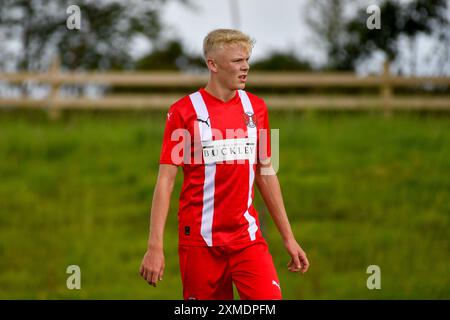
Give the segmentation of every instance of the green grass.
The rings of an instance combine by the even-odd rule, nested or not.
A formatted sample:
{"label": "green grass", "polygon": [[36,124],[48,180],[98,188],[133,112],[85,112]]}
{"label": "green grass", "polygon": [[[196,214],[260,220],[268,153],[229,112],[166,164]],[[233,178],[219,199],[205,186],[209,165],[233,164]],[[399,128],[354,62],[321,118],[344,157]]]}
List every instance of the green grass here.
{"label": "green grass", "polygon": [[[280,167],[278,173],[291,223],[299,241],[307,252],[311,263],[310,271],[306,275],[290,274],[286,267],[289,258],[258,193],[255,204],[261,215],[263,231],[267,239],[278,270],[285,299],[383,299],[450,298],[449,247],[450,207],[450,120],[448,115],[397,114],[389,118],[369,113],[279,113],[271,112],[271,127],[280,129]],[[164,281],[156,288],[151,287],[138,276],[138,268],[146,248],[149,210],[156,176],[165,113],[70,113],[57,122],[49,121],[43,112],[24,113],[0,112],[0,298],[59,299],[177,299],[182,298],[177,253],[177,205],[182,176],[179,172],[166,230],[165,243],[166,267]],[[67,290],[66,285],[66,267],[72,264],[80,265],[82,290]],[[373,263],[381,268],[381,290],[368,290],[366,268]]]}

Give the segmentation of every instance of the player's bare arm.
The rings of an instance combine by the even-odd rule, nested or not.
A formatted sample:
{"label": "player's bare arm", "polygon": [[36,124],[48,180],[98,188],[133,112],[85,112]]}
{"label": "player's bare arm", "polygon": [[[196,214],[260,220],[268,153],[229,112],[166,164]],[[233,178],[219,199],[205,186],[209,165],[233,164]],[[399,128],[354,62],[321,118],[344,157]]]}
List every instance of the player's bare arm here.
{"label": "player's bare arm", "polygon": [[143,258],[139,271],[142,277],[151,285],[156,286],[158,281],[162,280],[164,271],[165,263],[163,245],[164,230],[170,203],[170,199],[173,189],[177,172],[177,166],[169,164],[161,164],[159,168],[159,172],[154,192],[151,210],[150,225],[150,230],[147,250]]}
{"label": "player's bare arm", "polygon": [[[270,160],[268,163],[262,164],[258,164],[257,173],[255,177],[255,182],[269,211],[269,212],[277,227],[283,239],[286,249],[291,257],[291,259],[287,266],[291,272],[296,272],[300,271],[305,274],[309,267],[309,262],[305,253],[296,240],[291,228],[287,215],[282,197],[281,188],[276,174],[272,167]],[[263,168],[264,172],[261,171]]]}

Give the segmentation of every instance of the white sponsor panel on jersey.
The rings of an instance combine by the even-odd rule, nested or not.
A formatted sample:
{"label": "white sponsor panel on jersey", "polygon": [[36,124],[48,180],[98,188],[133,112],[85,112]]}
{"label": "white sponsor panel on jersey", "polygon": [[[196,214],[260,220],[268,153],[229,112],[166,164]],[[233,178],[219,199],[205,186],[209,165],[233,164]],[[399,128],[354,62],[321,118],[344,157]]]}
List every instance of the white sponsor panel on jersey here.
{"label": "white sponsor panel on jersey", "polygon": [[251,138],[228,139],[209,141],[202,141],[203,149],[203,155],[205,163],[206,164],[237,160],[248,160],[255,159],[256,153],[256,138],[250,137]]}

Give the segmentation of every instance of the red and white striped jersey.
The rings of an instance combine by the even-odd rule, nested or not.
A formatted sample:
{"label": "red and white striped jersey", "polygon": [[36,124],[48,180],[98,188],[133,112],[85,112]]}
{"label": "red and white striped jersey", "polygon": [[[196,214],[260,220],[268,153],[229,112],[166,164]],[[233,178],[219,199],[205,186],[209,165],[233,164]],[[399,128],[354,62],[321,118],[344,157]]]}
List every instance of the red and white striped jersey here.
{"label": "red and white striped jersey", "polygon": [[200,90],[182,98],[172,105],[168,111],[160,159],[160,163],[183,166],[184,180],[180,196],[178,215],[179,227],[179,245],[216,246],[243,243],[262,239],[259,222],[258,214],[253,205],[256,162],[270,158],[270,141],[268,111],[264,101],[255,95],[239,89],[231,100],[224,102],[200,88]]}

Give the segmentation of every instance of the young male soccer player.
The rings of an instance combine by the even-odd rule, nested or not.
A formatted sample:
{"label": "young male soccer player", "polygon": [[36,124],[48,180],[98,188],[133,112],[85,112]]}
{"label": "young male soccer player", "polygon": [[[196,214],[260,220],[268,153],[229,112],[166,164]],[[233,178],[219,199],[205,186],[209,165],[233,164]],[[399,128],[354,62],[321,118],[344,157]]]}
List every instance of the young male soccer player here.
{"label": "young male soccer player", "polygon": [[238,30],[220,29],[210,32],[204,39],[204,55],[210,75],[207,85],[196,92],[182,98],[171,106],[167,115],[158,176],[152,203],[148,249],[144,256],[140,269],[141,276],[154,287],[162,279],[164,270],[163,234],[178,165],[183,167],[184,179],[179,201],[179,259],[184,299],[233,299],[233,282],[236,287],[241,299],[282,299],[281,288],[267,244],[261,233],[258,216],[253,204],[255,182],[282,237],[285,247],[291,258],[287,268],[293,272],[306,272],[309,265],[306,255],[294,237],[284,206],[279,182],[270,162],[270,148],[268,112],[264,101],[256,95],[243,91],[249,70],[249,59],[254,41]]}

